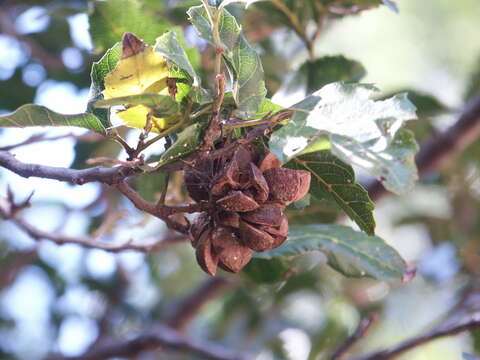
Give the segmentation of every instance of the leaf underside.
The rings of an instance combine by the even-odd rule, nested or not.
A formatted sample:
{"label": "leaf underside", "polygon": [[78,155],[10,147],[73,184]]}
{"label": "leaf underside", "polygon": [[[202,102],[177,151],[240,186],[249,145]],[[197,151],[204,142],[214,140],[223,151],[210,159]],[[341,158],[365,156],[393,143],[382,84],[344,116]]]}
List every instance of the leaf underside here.
{"label": "leaf underside", "polygon": [[360,84],[331,83],[292,107],[296,111],[290,122],[272,134],[270,141],[270,148],[279,158],[284,163],[297,156],[313,150],[316,142],[324,136],[330,140],[332,154],[347,162],[363,168],[381,180],[387,189],[396,193],[403,193],[413,186],[417,178],[417,173],[413,158],[418,149],[413,138],[401,129],[405,121],[416,118],[414,105],[407,99],[406,94],[400,94],[382,101],[377,101],[370,99],[378,89],[370,85]]}

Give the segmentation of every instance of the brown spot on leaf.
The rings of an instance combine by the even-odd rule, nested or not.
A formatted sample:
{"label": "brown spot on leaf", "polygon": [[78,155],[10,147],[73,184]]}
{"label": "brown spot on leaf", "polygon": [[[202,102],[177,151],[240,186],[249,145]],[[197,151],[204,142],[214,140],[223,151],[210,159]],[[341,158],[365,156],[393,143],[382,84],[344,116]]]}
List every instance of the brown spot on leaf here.
{"label": "brown spot on leaf", "polygon": [[144,50],[146,46],[144,42],[135,35],[133,33],[127,32],[126,32],[123,37],[122,44],[122,54],[121,59],[124,59],[137,54],[143,51],[145,51]]}

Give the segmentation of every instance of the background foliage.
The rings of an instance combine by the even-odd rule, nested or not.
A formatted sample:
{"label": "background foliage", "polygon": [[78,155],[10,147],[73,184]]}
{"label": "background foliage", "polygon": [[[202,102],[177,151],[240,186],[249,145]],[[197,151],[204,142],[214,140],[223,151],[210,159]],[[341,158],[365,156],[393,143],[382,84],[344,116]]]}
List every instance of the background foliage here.
{"label": "background foliage", "polygon": [[[302,231],[290,230],[297,246],[283,247],[259,256],[239,276],[229,277],[228,289],[206,304],[185,330],[188,337],[214,342],[232,350],[250,353],[261,359],[327,359],[369,312],[379,312],[379,320],[352,352],[357,355],[384,348],[421,333],[448,311],[479,272],[479,185],[478,140],[452,159],[443,169],[427,174],[410,193],[400,196],[390,195],[375,204],[376,233],[419,269],[416,278],[408,284],[388,279],[401,277],[402,269],[371,261],[368,251],[363,251],[361,234],[349,241],[360,250],[352,255],[346,228],[338,224],[343,256],[329,254],[332,238],[319,236],[323,228],[311,224],[339,222],[352,225],[340,212],[338,205],[367,233],[374,232],[373,205],[359,183],[367,184],[372,178],[357,167],[356,181],[350,166],[324,150],[321,141],[315,144],[321,151],[300,156],[286,166],[297,168],[308,166],[313,170],[312,196],[289,209],[290,224],[302,227]],[[255,3],[246,10],[239,4],[229,5],[232,26],[240,23],[250,44],[243,55],[255,59],[258,52],[265,72],[265,84],[243,83],[261,98],[265,93],[281,106],[289,106],[332,81],[374,83],[384,91],[372,96],[378,101],[406,91],[416,107],[419,120],[406,122],[420,143],[453,123],[466,102],[478,93],[480,44],[476,15],[480,8],[475,0],[423,2],[399,0],[399,15],[376,0],[346,1],[281,1],[296,17],[294,22],[269,1]],[[197,267],[191,247],[181,241],[147,254],[130,250],[117,254],[72,244],[57,245],[47,240],[33,240],[11,222],[0,222],[0,359],[39,359],[53,353],[73,357],[110,340],[122,340],[169,321],[182,299],[210,280]],[[92,97],[104,89],[103,78],[119,58],[119,48],[114,46],[125,31],[135,32],[153,46],[156,37],[169,29],[185,40],[193,70],[206,88],[213,83],[213,54],[188,21],[186,11],[199,1],[116,0],[112,1],[3,1],[0,5],[0,109],[6,114],[30,102],[64,114],[82,114],[87,107],[91,66],[94,61]],[[162,222],[139,212],[118,193],[98,184],[74,186],[47,180],[21,178],[1,168],[0,188],[3,197],[9,185],[20,200],[34,190],[33,205],[21,213],[26,220],[45,230],[76,236],[94,235],[115,242],[154,243],[168,234]],[[0,129],[0,149],[40,133],[59,138],[13,149],[18,158],[28,162],[76,168],[89,167],[85,160],[101,156],[124,159],[126,155],[117,144],[81,129],[62,128],[50,130]],[[480,355],[480,335],[474,331],[432,342],[404,355],[403,359],[462,359],[462,352]],[[163,174],[137,177],[134,186],[146,199],[156,200],[164,184]],[[411,133],[403,131],[396,134],[405,138],[406,149],[391,149],[390,155],[412,159]],[[174,177],[168,201],[182,201],[181,177]],[[346,278],[327,265],[351,275],[373,274],[378,279]],[[344,170],[334,180],[324,176],[332,164]],[[119,132],[132,142],[138,135],[138,130],[121,128]],[[159,358],[166,350],[142,352],[140,359]],[[345,133],[329,134],[332,143],[345,144]],[[290,257],[311,247],[324,249],[326,257],[317,252]],[[168,358],[190,359],[193,355],[168,351]],[[231,71],[239,71],[235,53],[228,55]],[[233,94],[248,114],[253,105]],[[103,133],[104,126],[93,119],[90,128]],[[158,159],[161,145],[152,147],[151,159]],[[327,193],[328,184],[350,184]],[[40,113],[34,117],[39,124],[49,119]],[[99,119],[105,119],[105,109],[94,110]],[[412,174],[399,171],[409,179],[400,184],[413,183]],[[388,248],[379,250],[387,260],[391,255]],[[363,200],[350,206],[350,197]],[[323,22],[317,33],[314,23]]]}

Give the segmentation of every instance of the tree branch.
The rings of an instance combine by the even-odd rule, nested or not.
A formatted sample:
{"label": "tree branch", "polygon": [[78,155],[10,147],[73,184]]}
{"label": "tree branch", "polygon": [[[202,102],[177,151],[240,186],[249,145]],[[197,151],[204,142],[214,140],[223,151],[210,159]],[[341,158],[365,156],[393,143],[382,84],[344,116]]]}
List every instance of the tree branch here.
{"label": "tree branch", "polygon": [[463,321],[454,325],[444,326],[440,325],[433,330],[425,334],[415,338],[410,339],[402,343],[391,349],[381,351],[351,359],[352,360],[383,360],[392,359],[402,354],[407,351],[412,349],[427,342],[443,337],[455,335],[465,331],[480,328],[480,312],[476,312],[470,316],[470,317],[467,321]]}
{"label": "tree branch", "polygon": [[155,349],[159,347],[164,347],[167,349],[180,351],[201,356],[206,359],[219,360],[245,360],[254,358],[245,355],[237,354],[230,350],[212,343],[188,339],[176,331],[164,326],[158,326],[155,330],[146,332],[130,340],[122,342],[114,343],[97,348],[80,356],[70,357],[53,356],[48,360],[102,360],[115,357],[130,358],[143,351]]}
{"label": "tree branch", "polygon": [[180,213],[193,213],[206,211],[211,208],[212,204],[205,202],[195,203],[183,205],[170,206],[168,205],[162,205],[158,206],[145,200],[132,188],[124,181],[114,185],[116,189],[117,189],[123,194],[134,204],[136,208],[162,219],[170,228],[184,234],[189,234],[189,226],[172,219],[172,215]]}
{"label": "tree branch", "polygon": [[89,237],[71,237],[53,232],[44,231],[35,227],[27,222],[18,215],[17,207],[13,204],[9,203],[5,198],[0,197],[0,217],[6,220],[10,220],[31,237],[36,240],[47,239],[59,245],[66,244],[77,244],[89,248],[94,248],[116,253],[127,250],[132,250],[144,252],[150,252],[157,251],[173,244],[180,242],[184,242],[188,238],[183,235],[172,234],[162,239],[148,242],[138,243],[134,243],[130,241],[122,244],[105,242]]}
{"label": "tree branch", "polygon": [[111,185],[117,183],[130,176],[141,174],[143,170],[136,168],[121,166],[111,168],[101,167],[96,167],[80,170],[58,167],[25,163],[16,159],[14,155],[6,151],[0,151],[0,166],[5,168],[25,178],[33,177],[37,177],[69,182],[80,185],[90,182],[100,182]]}
{"label": "tree branch", "polygon": [[338,360],[343,359],[347,352],[359,341],[366,335],[371,326],[376,320],[378,317],[378,313],[369,313],[365,318],[361,320],[357,328],[351,336],[347,338],[345,342],[339,346],[331,356],[331,360]]}
{"label": "tree branch", "polygon": [[180,301],[178,303],[171,313],[166,318],[166,324],[170,326],[171,328],[181,332],[185,330],[185,329],[195,316],[205,304],[217,296],[225,290],[231,287],[235,282],[224,278],[216,277],[211,277],[206,280],[190,294]]}
{"label": "tree branch", "polygon": [[[457,122],[445,131],[431,137],[422,145],[420,150],[416,157],[417,166],[420,179],[430,172],[442,168],[446,162],[452,155],[461,151],[476,140],[480,135],[480,94],[476,94],[478,95],[469,102],[468,102],[458,119]],[[375,181],[366,186],[372,200],[377,200],[388,192],[379,181]]]}

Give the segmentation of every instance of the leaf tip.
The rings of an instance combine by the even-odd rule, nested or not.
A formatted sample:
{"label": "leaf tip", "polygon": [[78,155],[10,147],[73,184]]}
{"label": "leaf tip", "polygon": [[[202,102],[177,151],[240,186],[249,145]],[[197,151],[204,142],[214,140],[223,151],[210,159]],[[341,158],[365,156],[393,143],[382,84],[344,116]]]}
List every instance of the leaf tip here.
{"label": "leaf tip", "polygon": [[141,52],[145,49],[146,45],[145,44],[142,40],[132,33],[128,32],[125,32],[122,41],[122,54],[121,59],[124,59],[137,54]]}

